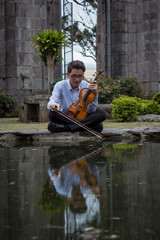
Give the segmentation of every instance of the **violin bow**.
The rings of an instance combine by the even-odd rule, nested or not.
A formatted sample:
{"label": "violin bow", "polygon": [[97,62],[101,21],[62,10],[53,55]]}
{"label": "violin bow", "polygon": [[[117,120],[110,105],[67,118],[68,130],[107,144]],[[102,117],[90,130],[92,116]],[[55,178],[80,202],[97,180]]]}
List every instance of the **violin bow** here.
{"label": "violin bow", "polygon": [[77,120],[70,117],[68,115],[61,111],[56,109],[55,107],[54,110],[55,111],[59,114],[63,116],[68,119],[74,123],[78,125],[84,129],[88,131],[101,139],[105,138],[104,137],[101,133],[97,132],[86,126]]}

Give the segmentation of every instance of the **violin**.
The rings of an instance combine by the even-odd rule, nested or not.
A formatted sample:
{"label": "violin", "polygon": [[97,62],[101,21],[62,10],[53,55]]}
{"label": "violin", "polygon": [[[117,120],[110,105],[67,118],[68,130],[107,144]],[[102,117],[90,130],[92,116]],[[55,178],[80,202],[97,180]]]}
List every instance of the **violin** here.
{"label": "violin", "polygon": [[[67,115],[68,113],[69,117],[73,118],[77,120],[82,120],[86,118],[88,113],[87,112],[87,108],[88,104],[92,103],[92,102],[95,98],[96,95],[95,94],[92,90],[87,88],[82,88],[80,92],[78,97],[79,97],[78,101],[77,102],[72,104],[68,109]],[[98,74],[96,76],[93,81],[97,81],[98,78],[102,73],[104,71],[100,70]]]}
{"label": "violin", "polygon": [[84,157],[84,159],[82,158],[81,160],[71,164],[69,167],[72,172],[77,174],[79,177],[81,181],[82,185],[90,186],[94,186],[98,184],[96,178],[93,174],[89,172],[88,167],[88,162]]}

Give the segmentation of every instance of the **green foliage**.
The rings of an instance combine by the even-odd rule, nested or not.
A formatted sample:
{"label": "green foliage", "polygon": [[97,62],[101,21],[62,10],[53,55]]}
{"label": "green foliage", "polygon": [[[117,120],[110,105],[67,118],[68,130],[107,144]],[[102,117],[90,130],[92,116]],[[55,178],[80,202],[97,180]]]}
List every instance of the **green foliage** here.
{"label": "green foliage", "polygon": [[153,100],[143,100],[139,98],[135,97],[131,97],[123,96],[121,97],[113,100],[113,109],[112,114],[113,118],[117,119],[120,121],[133,121],[135,120],[137,115],[154,114],[160,114],[160,104],[159,104]]}
{"label": "green foliage", "polygon": [[144,90],[142,86],[142,83],[138,81],[135,77],[129,77],[117,76],[116,79],[116,81],[120,80],[120,88],[119,90],[122,95],[126,95],[126,96],[142,98],[144,95]]}
{"label": "green foliage", "polygon": [[107,162],[110,163],[118,162],[120,163],[127,162],[131,161],[130,162],[134,161],[135,157],[143,148],[143,146],[138,144],[113,144],[112,146],[110,145],[106,146],[103,151],[104,151],[104,154],[107,158]]}
{"label": "green foliage", "polygon": [[67,205],[67,198],[65,197],[60,196],[56,191],[54,186],[52,182],[48,179],[46,183],[43,187],[42,192],[42,196],[39,200],[38,198],[38,208],[43,211],[44,211],[49,214],[54,215],[56,213],[60,213],[64,211],[66,209]]}
{"label": "green foliage", "polygon": [[160,105],[156,102],[153,100],[142,100],[141,105],[141,109],[140,113],[141,115],[150,114],[160,114]]}
{"label": "green foliage", "polygon": [[98,85],[99,103],[104,104],[110,104],[115,98],[119,98],[120,96],[124,95],[132,97],[143,97],[143,92],[144,92],[143,88],[139,82],[133,77],[126,77],[128,78],[121,76],[122,77],[117,77],[115,80],[111,78],[108,74],[103,74],[102,77],[97,80]]}
{"label": "green foliage", "polygon": [[160,103],[160,92],[159,92],[153,96],[153,100],[157,102],[159,105]]}
{"label": "green foliage", "polygon": [[125,151],[127,152],[128,150],[129,152],[133,150],[133,151],[137,149],[139,146],[138,144],[113,144],[113,148],[116,150]]}
{"label": "green foliage", "polygon": [[9,94],[5,93],[0,93],[0,117],[7,117],[11,115],[13,109],[12,109],[14,105],[15,99],[16,98],[11,97]]}
{"label": "green foliage", "polygon": [[134,121],[136,119],[138,107],[137,102],[135,98],[126,96],[122,96],[122,97],[113,100],[113,107],[112,114],[113,118],[117,119],[122,122],[125,121]]}
{"label": "green foliage", "polygon": [[55,30],[47,29],[42,32],[38,32],[37,35],[33,36],[35,43],[33,46],[34,47],[37,49],[38,47],[38,54],[43,62],[45,62],[46,65],[47,63],[47,55],[55,56],[55,62],[59,61],[61,58],[60,54],[61,52],[62,47],[67,45],[68,43],[66,39],[67,37],[64,32]]}
{"label": "green foliage", "polygon": [[117,81],[114,80],[107,74],[103,75],[101,76],[103,77],[98,78],[97,82],[98,86],[98,93],[99,103],[101,103],[108,104],[112,102],[114,98],[116,98],[120,97],[119,89],[120,85],[120,81],[119,80]]}

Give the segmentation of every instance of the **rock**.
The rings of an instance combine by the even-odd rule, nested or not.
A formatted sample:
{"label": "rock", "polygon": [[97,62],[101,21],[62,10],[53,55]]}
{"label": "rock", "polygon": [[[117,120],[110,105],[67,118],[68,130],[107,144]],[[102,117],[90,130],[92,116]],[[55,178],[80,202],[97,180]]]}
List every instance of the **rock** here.
{"label": "rock", "polygon": [[150,121],[148,122],[156,121],[160,121],[160,115],[152,114],[145,114],[147,115],[139,116],[137,117],[137,121],[141,121],[139,122],[144,121]]}
{"label": "rock", "polygon": [[113,107],[113,105],[111,104],[99,104],[98,107],[99,110],[104,110],[106,112],[107,116],[108,119],[112,119],[112,115],[111,115]]}

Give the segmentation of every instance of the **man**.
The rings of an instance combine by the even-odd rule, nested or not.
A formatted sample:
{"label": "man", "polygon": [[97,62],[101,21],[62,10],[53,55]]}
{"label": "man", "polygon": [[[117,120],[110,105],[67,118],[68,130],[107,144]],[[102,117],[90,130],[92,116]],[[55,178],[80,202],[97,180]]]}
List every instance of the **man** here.
{"label": "man", "polygon": [[77,60],[69,63],[68,70],[67,74],[68,80],[63,80],[56,83],[49,101],[47,106],[50,110],[49,117],[50,121],[48,125],[48,130],[51,132],[70,132],[81,131],[84,129],[53,110],[55,109],[59,110],[65,113],[67,113],[68,108],[74,103],[76,103],[79,98],[79,94],[82,88],[89,88],[95,93],[95,97],[93,101],[89,105],[88,103],[87,109],[88,113],[86,118],[82,120],[79,120],[82,124],[96,131],[101,132],[103,128],[102,122],[106,119],[106,115],[104,111],[100,110],[96,111],[98,104],[98,88],[96,82],[92,82],[90,84],[83,80],[84,78],[85,67],[83,62]]}

